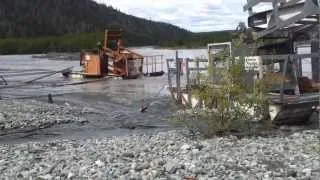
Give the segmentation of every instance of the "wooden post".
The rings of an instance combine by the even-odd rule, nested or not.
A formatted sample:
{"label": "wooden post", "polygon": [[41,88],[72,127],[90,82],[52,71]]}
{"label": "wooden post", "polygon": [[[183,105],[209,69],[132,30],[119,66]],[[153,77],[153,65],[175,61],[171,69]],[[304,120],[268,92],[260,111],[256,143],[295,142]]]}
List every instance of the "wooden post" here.
{"label": "wooden post", "polygon": [[126,66],[126,77],[130,76],[129,75],[128,61],[127,57],[125,60]]}
{"label": "wooden post", "polygon": [[[320,51],[320,16],[318,13],[317,18],[317,25],[315,30],[315,34],[311,36],[311,53],[318,53],[318,56],[313,56],[311,60],[312,68],[312,79],[316,81],[319,81],[320,79],[320,57],[319,59]],[[315,0],[316,6],[317,4],[320,11],[320,5],[318,1],[316,1]]]}
{"label": "wooden post", "polygon": [[215,79],[214,70],[215,66],[214,68],[213,55],[211,53],[210,47],[208,50],[208,62],[209,66],[208,71],[209,74],[211,70],[212,82],[214,85]]}
{"label": "wooden post", "polygon": [[167,61],[167,69],[168,73],[167,71],[168,75],[168,83],[170,91],[172,90],[172,81],[171,76],[170,63],[170,59],[165,60]]}
{"label": "wooden post", "polygon": [[48,103],[53,104],[53,98],[51,94],[48,94]]}
{"label": "wooden post", "polygon": [[[311,61],[312,69],[312,80],[317,81],[319,81],[320,80],[319,76],[320,78],[320,58],[316,56],[313,56]],[[319,40],[313,40],[311,44],[312,45],[311,47],[311,51],[312,55],[314,53],[319,53]]]}
{"label": "wooden post", "polygon": [[107,48],[108,46],[108,30],[105,30],[105,34],[104,43],[104,48]]}
{"label": "wooden post", "polygon": [[191,95],[192,97],[191,91],[190,76],[189,64],[189,60],[187,57],[186,62],[186,69],[187,85],[188,101],[188,102],[190,106],[191,107],[192,107],[192,103],[191,100],[192,102],[191,98],[192,100]]}
{"label": "wooden post", "polygon": [[200,70],[199,69],[200,67],[199,63],[199,59],[196,59],[196,63],[197,75],[197,82],[199,86],[200,84]]}
{"label": "wooden post", "polygon": [[161,60],[161,71],[163,71],[163,55],[160,56]]}
{"label": "wooden post", "polygon": [[9,85],[8,84],[5,78],[1,75],[0,76],[1,78],[5,84],[5,85]]}
{"label": "wooden post", "polygon": [[151,73],[155,72],[154,71],[154,59],[155,58],[151,57],[152,69]]}
{"label": "wooden post", "polygon": [[280,101],[282,105],[284,102],[284,93],[285,83],[285,79],[287,71],[287,69],[289,61],[289,57],[287,57],[284,63],[284,67],[283,69],[281,82],[280,93]]}
{"label": "wooden post", "polygon": [[181,62],[178,56],[178,51],[176,51],[176,78],[177,98],[178,103],[180,104],[182,103],[181,90],[181,80],[180,82],[181,78]]}
{"label": "wooden post", "polygon": [[149,66],[148,68],[149,64],[148,61],[150,60],[148,59],[150,58],[146,57],[146,63],[147,75],[149,74]]}
{"label": "wooden post", "polygon": [[294,78],[296,85],[295,91],[295,95],[300,95],[300,92],[298,79],[298,75],[299,71],[298,73],[299,70],[297,69],[298,65],[297,59],[293,59],[292,67],[293,71]]}
{"label": "wooden post", "polygon": [[154,56],[155,62],[155,72],[157,72],[157,58],[158,57]]}
{"label": "wooden post", "polygon": [[301,57],[299,57],[298,62],[298,76],[301,77],[302,77],[303,73],[302,72],[302,61]]}

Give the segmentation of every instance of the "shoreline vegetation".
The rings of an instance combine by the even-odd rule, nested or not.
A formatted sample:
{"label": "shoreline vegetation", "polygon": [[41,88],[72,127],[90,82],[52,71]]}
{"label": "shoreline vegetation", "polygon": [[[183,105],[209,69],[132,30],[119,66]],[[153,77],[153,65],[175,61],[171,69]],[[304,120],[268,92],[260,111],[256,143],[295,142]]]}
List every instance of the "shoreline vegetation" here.
{"label": "shoreline vegetation", "polygon": [[[42,54],[52,52],[78,52],[84,49],[91,49],[96,48],[99,41],[102,42],[104,36],[103,32],[97,32],[95,33],[88,33],[70,34],[59,36],[37,37],[28,37],[22,38],[18,37],[6,38],[0,39],[0,55],[21,54]],[[230,41],[232,37],[232,31],[215,31],[217,32],[194,33],[192,36],[179,39],[174,39],[169,41],[165,41],[151,42],[147,40],[144,40],[134,36],[124,34],[125,45],[128,47],[129,46],[137,47],[142,46],[155,46],[160,49],[170,49],[183,48],[188,49],[201,48],[206,47],[207,43],[218,42],[223,42]]]}

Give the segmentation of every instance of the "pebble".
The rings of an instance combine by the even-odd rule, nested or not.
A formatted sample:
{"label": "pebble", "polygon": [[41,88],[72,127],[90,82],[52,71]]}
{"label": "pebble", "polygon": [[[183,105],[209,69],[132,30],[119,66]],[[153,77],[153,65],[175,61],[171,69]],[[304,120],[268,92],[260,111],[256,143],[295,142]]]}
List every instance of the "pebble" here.
{"label": "pebble", "polygon": [[191,150],[191,146],[187,144],[184,144],[180,149],[183,151]]}
{"label": "pebble", "polygon": [[94,163],[99,167],[101,167],[105,166],[105,163],[100,160],[98,160]]}
{"label": "pebble", "polygon": [[173,174],[177,171],[178,167],[178,165],[174,162],[169,162],[164,165],[165,171],[171,174]]}
{"label": "pebble", "polygon": [[289,169],[287,172],[287,177],[297,177],[297,171],[294,169]]}
{"label": "pebble", "polygon": [[[29,142],[8,145],[4,144],[0,145],[0,179],[41,179],[45,180],[66,179],[120,179],[127,180],[134,179],[138,180],[183,179],[187,177],[195,177],[200,180],[211,179],[237,179],[241,180],[252,179],[300,179],[319,180],[319,144],[320,130],[299,131],[291,135],[280,135],[268,137],[250,137],[239,139],[231,136],[209,139],[205,139],[195,136],[186,136],[186,131],[181,130],[157,133],[150,135],[138,135],[134,134],[125,136],[93,138],[74,140],[58,140],[47,142]],[[70,106],[44,105],[38,102],[30,102],[25,106],[17,108],[16,102],[0,103],[0,123],[4,122],[8,128],[23,127],[30,125],[39,125],[50,122],[56,122],[58,118],[61,123],[71,123],[79,121],[79,114],[93,112],[89,110],[79,110]]]}
{"label": "pebble", "polygon": [[40,176],[38,176],[39,179],[44,180],[50,180],[54,178],[49,174],[46,175]]}
{"label": "pebble", "polygon": [[37,128],[48,125],[62,124],[77,123],[83,123],[87,121],[81,116],[81,109],[77,109],[76,107],[71,107],[66,105],[62,105],[50,104],[42,102],[30,100],[25,100],[21,101],[17,100],[2,100],[0,104],[0,112],[6,112],[4,113],[0,113],[0,129],[9,131],[21,128]]}
{"label": "pebble", "polygon": [[71,171],[70,173],[68,173],[67,179],[70,179],[74,177],[74,175]]}
{"label": "pebble", "polygon": [[306,177],[311,177],[312,169],[308,168],[305,169],[304,168],[302,172],[305,174]]}
{"label": "pebble", "polygon": [[146,162],[142,164],[136,166],[135,169],[137,171],[141,171],[145,169],[149,169],[150,166],[149,163]]}

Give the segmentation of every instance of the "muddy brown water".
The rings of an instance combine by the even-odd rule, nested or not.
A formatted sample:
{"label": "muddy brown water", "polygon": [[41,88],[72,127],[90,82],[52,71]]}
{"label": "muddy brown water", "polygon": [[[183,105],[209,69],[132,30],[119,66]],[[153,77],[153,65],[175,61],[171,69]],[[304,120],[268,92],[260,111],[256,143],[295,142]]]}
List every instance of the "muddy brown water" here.
{"label": "muddy brown water", "polygon": [[[159,93],[160,89],[167,84],[167,76],[147,78],[132,80],[111,79],[101,82],[72,86],[57,87],[53,88],[48,86],[56,84],[79,82],[83,80],[79,79],[67,79],[62,77],[60,73],[51,77],[39,80],[35,84],[21,87],[6,89],[0,89],[0,96],[7,98],[11,98],[32,97],[37,100],[46,101],[49,93],[53,95],[54,103],[61,104],[67,103],[76,107],[95,109],[94,113],[88,113],[85,118],[89,121],[85,124],[68,124],[58,125],[45,129],[0,136],[0,143],[18,143],[32,141],[43,141],[59,139],[72,139],[98,137],[113,136],[119,136],[131,134],[148,133],[153,133],[175,129],[168,121],[177,110],[177,107],[171,101],[167,90],[165,89]],[[3,75],[10,85],[18,84],[42,76],[44,72],[50,72],[59,70],[73,66],[75,71],[80,71],[79,61],[74,60],[55,60],[44,58],[33,58],[32,55],[12,55],[10,56],[0,56],[0,74]],[[174,58],[175,51],[171,50],[158,50],[151,48],[140,48],[135,50],[144,55],[165,55],[164,58]],[[205,50],[180,50],[181,57],[199,57],[205,55]],[[140,111],[143,105],[151,103],[146,113],[141,113]],[[42,97],[33,97],[35,96],[44,96]]]}

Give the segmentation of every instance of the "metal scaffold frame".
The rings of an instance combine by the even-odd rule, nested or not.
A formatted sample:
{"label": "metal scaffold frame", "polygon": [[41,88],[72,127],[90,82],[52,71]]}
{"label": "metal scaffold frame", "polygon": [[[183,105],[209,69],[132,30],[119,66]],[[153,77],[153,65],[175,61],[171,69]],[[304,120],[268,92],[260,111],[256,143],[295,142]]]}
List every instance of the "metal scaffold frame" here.
{"label": "metal scaffold frame", "polygon": [[[319,7],[319,1],[315,0],[252,0],[247,0],[248,4],[244,6],[244,10],[249,12],[249,16],[248,23],[250,27],[258,31],[256,37],[258,39],[274,33],[282,33],[277,31],[286,30],[290,29],[294,33],[302,31],[310,27],[319,23],[320,8]],[[260,5],[262,3],[267,3],[271,5],[272,9],[266,11],[260,12],[254,12],[253,8]]]}

